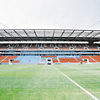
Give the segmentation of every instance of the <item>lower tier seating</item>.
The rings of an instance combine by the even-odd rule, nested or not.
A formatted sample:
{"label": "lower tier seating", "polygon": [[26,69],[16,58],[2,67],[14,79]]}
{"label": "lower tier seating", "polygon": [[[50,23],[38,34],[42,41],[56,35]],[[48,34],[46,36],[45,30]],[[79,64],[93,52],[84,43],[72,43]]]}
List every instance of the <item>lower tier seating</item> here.
{"label": "lower tier seating", "polygon": [[0,63],[10,63],[8,62],[13,63],[20,63],[20,61],[18,61],[14,60],[18,57],[16,56],[0,56]]}
{"label": "lower tier seating", "polygon": [[29,55],[31,56],[27,55],[29,56],[0,56],[0,63],[3,64],[13,63],[14,64],[35,64],[42,63],[47,64],[47,60],[48,58],[51,59],[52,63],[81,63],[79,62],[84,63],[100,63],[100,56],[37,56]]}
{"label": "lower tier seating", "polygon": [[[85,63],[89,62],[90,63],[95,63],[100,62],[100,56],[82,56],[78,57],[72,57],[70,58],[71,57],[67,58],[62,57],[64,58],[59,58],[59,62],[62,63],[69,63],[67,62],[72,63],[81,63],[79,62]],[[54,60],[53,63],[56,63],[57,61],[58,60]]]}

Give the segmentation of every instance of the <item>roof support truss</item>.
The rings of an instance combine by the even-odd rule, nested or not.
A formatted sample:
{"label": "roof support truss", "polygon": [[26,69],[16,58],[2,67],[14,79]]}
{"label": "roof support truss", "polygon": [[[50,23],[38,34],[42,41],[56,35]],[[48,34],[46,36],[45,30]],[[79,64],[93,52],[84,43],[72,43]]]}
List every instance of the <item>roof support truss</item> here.
{"label": "roof support truss", "polygon": [[84,33],[84,30],[77,35],[74,37],[79,37],[80,35]]}
{"label": "roof support truss", "polygon": [[39,39],[35,30],[34,29],[34,33],[37,39],[39,40]]}
{"label": "roof support truss", "polygon": [[13,30],[20,38],[25,40],[26,41],[16,30]]}
{"label": "roof support truss", "polygon": [[55,30],[53,30],[52,40],[53,42],[54,34],[55,34]]}
{"label": "roof support truss", "polygon": [[30,40],[32,40],[28,33],[27,34],[26,30],[23,30],[25,34],[26,34],[29,39],[30,37]]}
{"label": "roof support truss", "polygon": [[65,30],[62,31],[64,32],[62,32],[60,37],[62,37],[65,32]]}
{"label": "roof support truss", "polygon": [[74,30],[67,36],[69,37],[76,31]]}
{"label": "roof support truss", "polygon": [[95,31],[91,31],[91,32],[85,35],[84,37],[87,37]]}
{"label": "roof support truss", "polygon": [[[100,41],[100,30],[77,30],[73,29],[75,30],[70,29],[66,30],[68,29],[3,29],[1,30],[0,31],[0,41]],[[32,32],[31,34],[29,30],[33,31]],[[58,32],[59,34],[56,33]],[[59,35],[61,36],[58,36]]]}
{"label": "roof support truss", "polygon": [[11,37],[15,37],[14,36],[5,30],[3,31],[6,33]]}
{"label": "roof support truss", "polygon": [[63,33],[62,31],[60,38],[59,36],[59,41],[65,32],[65,30],[63,30]]}
{"label": "roof support truss", "polygon": [[91,36],[93,38],[98,35],[100,34],[100,32],[97,33]]}

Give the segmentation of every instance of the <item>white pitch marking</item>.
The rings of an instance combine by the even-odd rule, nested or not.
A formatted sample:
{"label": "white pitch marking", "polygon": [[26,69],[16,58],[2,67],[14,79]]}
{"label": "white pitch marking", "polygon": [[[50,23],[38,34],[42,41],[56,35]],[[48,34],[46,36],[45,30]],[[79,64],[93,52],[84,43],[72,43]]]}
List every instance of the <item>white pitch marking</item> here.
{"label": "white pitch marking", "polygon": [[61,71],[55,67],[52,67],[55,69],[64,76],[73,83],[82,90],[86,93],[91,97],[92,97],[93,100],[100,100],[96,97],[91,93],[84,88],[73,80],[68,76]]}

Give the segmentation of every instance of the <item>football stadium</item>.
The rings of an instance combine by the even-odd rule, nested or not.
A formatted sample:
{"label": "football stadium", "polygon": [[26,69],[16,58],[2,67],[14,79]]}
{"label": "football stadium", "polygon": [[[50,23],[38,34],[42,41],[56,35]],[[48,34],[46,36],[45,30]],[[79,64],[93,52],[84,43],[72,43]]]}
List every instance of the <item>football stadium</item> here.
{"label": "football stadium", "polygon": [[100,98],[100,30],[90,30],[70,29],[0,29],[0,100],[99,100]]}

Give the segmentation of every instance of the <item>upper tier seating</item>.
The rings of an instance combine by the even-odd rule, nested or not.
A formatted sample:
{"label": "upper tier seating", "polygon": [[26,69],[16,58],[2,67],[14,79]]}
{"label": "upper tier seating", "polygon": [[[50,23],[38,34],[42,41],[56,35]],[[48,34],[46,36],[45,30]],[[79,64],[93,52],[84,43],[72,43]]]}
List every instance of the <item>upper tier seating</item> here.
{"label": "upper tier seating", "polygon": [[39,44],[0,44],[0,50],[70,50],[68,51],[72,50],[70,51],[75,50],[86,50],[84,51],[91,50],[91,51],[96,50],[96,51],[99,50],[100,52],[100,45],[99,44],[97,45],[98,44],[94,45],[82,44],[55,44],[57,45],[53,44],[41,44],[43,45]]}

